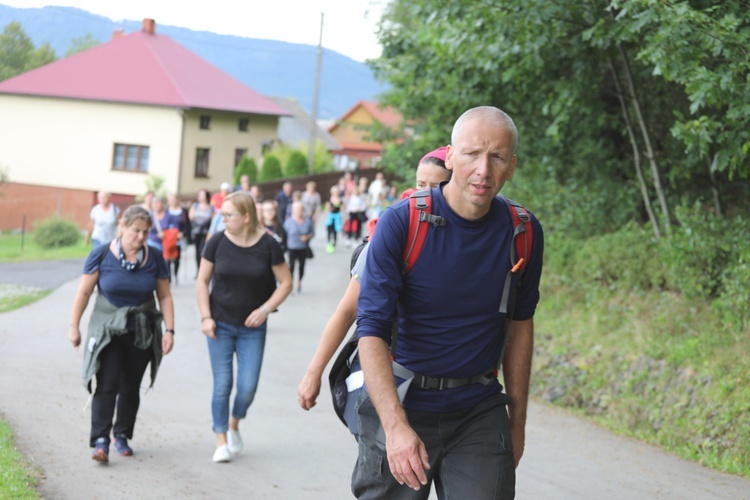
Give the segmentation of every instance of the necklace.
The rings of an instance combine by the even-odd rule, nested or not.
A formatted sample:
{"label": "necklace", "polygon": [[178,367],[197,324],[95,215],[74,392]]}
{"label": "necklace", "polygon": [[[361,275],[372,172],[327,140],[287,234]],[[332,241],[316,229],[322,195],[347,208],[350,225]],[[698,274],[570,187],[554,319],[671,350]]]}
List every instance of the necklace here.
{"label": "necklace", "polygon": [[143,247],[139,248],[137,255],[136,262],[128,261],[125,257],[121,242],[121,238],[116,239],[116,250],[117,250],[121,266],[127,271],[133,271],[141,266],[145,255],[145,251]]}

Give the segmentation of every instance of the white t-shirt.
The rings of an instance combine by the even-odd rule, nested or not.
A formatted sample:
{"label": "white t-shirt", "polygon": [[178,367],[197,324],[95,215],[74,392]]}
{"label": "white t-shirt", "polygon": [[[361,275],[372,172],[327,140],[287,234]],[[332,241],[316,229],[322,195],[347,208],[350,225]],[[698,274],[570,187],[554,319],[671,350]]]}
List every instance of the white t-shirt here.
{"label": "white t-shirt", "polygon": [[94,227],[91,235],[91,239],[103,243],[111,241],[115,238],[117,230],[117,217],[119,213],[119,209],[115,204],[110,204],[109,208],[105,211],[99,203],[90,210],[90,217],[94,223]]}
{"label": "white t-shirt", "polygon": [[375,206],[379,204],[381,194],[383,193],[384,187],[384,181],[380,179],[373,180],[368,189],[368,193],[370,197],[369,202],[371,206]]}
{"label": "white t-shirt", "polygon": [[346,209],[347,213],[358,212],[364,212],[366,209],[366,202],[363,196],[358,194],[352,194],[349,198]]}

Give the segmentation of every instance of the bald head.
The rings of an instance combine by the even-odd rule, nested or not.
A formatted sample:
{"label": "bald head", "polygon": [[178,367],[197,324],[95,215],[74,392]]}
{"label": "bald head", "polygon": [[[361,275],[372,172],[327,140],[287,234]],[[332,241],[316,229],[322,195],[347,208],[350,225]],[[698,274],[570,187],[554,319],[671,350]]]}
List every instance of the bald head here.
{"label": "bald head", "polygon": [[493,106],[479,106],[466,111],[458,118],[453,127],[451,137],[451,143],[454,144],[458,141],[458,137],[464,124],[468,121],[475,119],[481,119],[490,122],[496,123],[506,128],[512,133],[513,147],[513,154],[515,154],[518,142],[518,135],[516,127],[511,117],[503,111]]}

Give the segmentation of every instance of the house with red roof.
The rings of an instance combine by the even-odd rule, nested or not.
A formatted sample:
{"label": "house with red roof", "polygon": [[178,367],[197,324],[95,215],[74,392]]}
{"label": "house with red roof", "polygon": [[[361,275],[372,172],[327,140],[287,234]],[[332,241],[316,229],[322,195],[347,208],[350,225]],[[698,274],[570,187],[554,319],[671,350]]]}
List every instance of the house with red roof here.
{"label": "house with red roof", "polygon": [[382,156],[382,144],[372,139],[371,133],[376,123],[390,129],[397,130],[403,121],[402,115],[392,107],[381,107],[378,102],[362,100],[358,102],[351,108],[329,128],[329,132],[340,145],[340,149],[332,151],[334,155],[334,164],[341,169],[366,168],[375,167]]}
{"label": "house with red roof", "polygon": [[108,42],[4,81],[0,83],[0,162],[10,181],[0,193],[0,229],[17,229],[24,214],[28,223],[56,212],[85,224],[98,191],[111,191],[115,203],[126,205],[146,191],[146,178],[151,174],[163,178],[166,191],[189,196],[202,187],[215,192],[223,181],[232,181],[234,168],[243,154],[261,159],[263,144],[277,140],[279,118],[290,114],[287,110],[240,82],[166,36],[157,34],[154,20],[145,19],[141,31],[125,34],[116,32]]}

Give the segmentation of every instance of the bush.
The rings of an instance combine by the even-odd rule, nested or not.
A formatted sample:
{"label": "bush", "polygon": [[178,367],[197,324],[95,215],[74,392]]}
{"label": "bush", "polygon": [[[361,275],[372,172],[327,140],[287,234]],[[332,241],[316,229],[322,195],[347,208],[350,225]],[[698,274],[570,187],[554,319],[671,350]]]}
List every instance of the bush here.
{"label": "bush", "polygon": [[286,177],[295,177],[304,176],[309,173],[309,166],[306,157],[302,152],[295,150],[290,155],[285,170]]}
{"label": "bush", "polygon": [[34,233],[34,241],[41,247],[45,249],[72,246],[78,242],[81,236],[80,230],[74,222],[57,217],[53,217],[37,224]]}
{"label": "bush", "polygon": [[739,256],[725,271],[723,277],[723,289],[718,300],[713,304],[722,315],[723,319],[738,331],[743,331],[750,322],[750,248],[746,247],[740,250]]}
{"label": "bush", "polygon": [[733,219],[715,215],[697,203],[692,207],[679,207],[674,211],[679,224],[670,238],[665,238],[661,246],[667,268],[667,284],[669,288],[676,290],[691,298],[712,299],[720,295],[722,287],[722,278],[727,267],[738,260],[738,251],[746,246],[747,229],[740,219]]}
{"label": "bush", "polygon": [[592,236],[585,240],[563,237],[553,232],[545,243],[545,264],[554,273],[561,273],[584,285],[596,285],[608,288],[616,287],[625,290],[640,290],[657,289],[663,286],[665,273],[664,264],[659,256],[658,246],[648,228],[631,222],[615,232]]}
{"label": "bush", "polygon": [[235,168],[234,173],[234,186],[240,186],[240,179],[242,175],[248,175],[251,183],[252,184],[256,183],[258,178],[258,169],[254,159],[244,154],[239,163]]}
{"label": "bush", "polygon": [[281,179],[283,176],[279,159],[274,154],[267,154],[264,158],[263,166],[260,173],[259,180],[261,182],[266,182]]}

